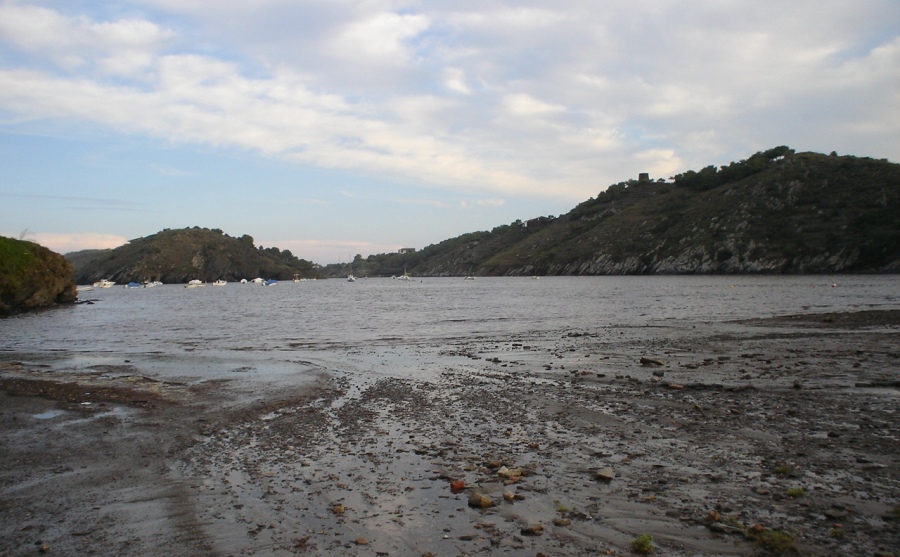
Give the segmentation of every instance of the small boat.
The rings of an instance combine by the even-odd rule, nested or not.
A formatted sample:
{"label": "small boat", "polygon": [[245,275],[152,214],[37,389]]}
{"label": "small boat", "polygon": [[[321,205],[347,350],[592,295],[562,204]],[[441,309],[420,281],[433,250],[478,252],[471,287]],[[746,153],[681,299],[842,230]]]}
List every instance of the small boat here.
{"label": "small boat", "polygon": [[252,280],[253,283],[261,285],[264,284],[265,280],[259,277],[256,278]]}
{"label": "small boat", "polygon": [[409,281],[412,280],[410,276],[408,274],[406,270],[407,269],[404,269],[404,273],[399,278],[398,276],[399,280]]}
{"label": "small boat", "polygon": [[475,280],[475,276],[471,275],[466,275],[464,278],[464,280]]}
{"label": "small boat", "polygon": [[223,280],[220,279],[213,282],[213,286],[226,286],[227,284],[227,282]]}
{"label": "small boat", "polygon": [[112,281],[105,279],[103,279],[99,281],[94,283],[93,286],[99,288],[110,288],[116,284],[114,281]]}
{"label": "small boat", "polygon": [[246,284],[248,283],[247,279],[242,278],[240,282],[242,284]]}
{"label": "small boat", "polygon": [[269,279],[264,282],[265,287],[266,286],[273,286],[278,284],[278,281],[274,279]]}
{"label": "small boat", "polygon": [[201,287],[206,286],[206,284],[198,279],[195,279],[190,281],[184,286],[187,288]]}
{"label": "small boat", "polygon": [[160,281],[148,281],[143,284],[144,289],[145,288],[150,288],[158,286],[161,286],[163,283]]}
{"label": "small boat", "polygon": [[141,288],[142,286],[140,283],[136,282],[130,282],[124,286],[126,289],[135,288]]}
{"label": "small boat", "polygon": [[350,282],[355,282],[356,280],[355,276],[351,274],[348,274],[347,281]]}

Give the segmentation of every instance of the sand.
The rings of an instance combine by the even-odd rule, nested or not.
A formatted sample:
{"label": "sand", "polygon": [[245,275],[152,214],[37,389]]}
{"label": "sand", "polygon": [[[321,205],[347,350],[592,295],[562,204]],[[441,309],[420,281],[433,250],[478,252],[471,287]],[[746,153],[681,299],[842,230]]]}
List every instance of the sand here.
{"label": "sand", "polygon": [[648,534],[655,555],[893,555],[900,543],[900,477],[898,431],[900,363],[900,310],[847,314],[807,315],[729,323],[674,324],[652,329],[607,327],[500,338],[461,338],[436,346],[393,342],[379,346],[323,349],[313,360],[332,362],[300,381],[271,384],[233,380],[168,382],[149,376],[132,362],[75,371],[4,352],[0,369],[0,555],[388,555],[630,555],[637,536]]}

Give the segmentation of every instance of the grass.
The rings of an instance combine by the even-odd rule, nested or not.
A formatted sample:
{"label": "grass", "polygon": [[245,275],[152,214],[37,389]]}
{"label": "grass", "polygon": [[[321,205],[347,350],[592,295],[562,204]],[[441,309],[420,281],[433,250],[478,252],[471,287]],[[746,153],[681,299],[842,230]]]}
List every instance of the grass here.
{"label": "grass", "polygon": [[794,488],[789,488],[786,493],[788,497],[793,498],[797,498],[802,496],[805,494],[805,490],[799,486]]}
{"label": "grass", "polygon": [[653,551],[653,547],[652,536],[645,533],[639,535],[631,542],[631,551],[642,555],[647,555]]}
{"label": "grass", "polygon": [[775,475],[784,477],[793,474],[794,470],[791,466],[784,464],[773,467],[772,471]]}
{"label": "grass", "polygon": [[754,534],[754,538],[758,545],[771,552],[778,554],[794,553],[796,549],[794,545],[795,540],[794,536],[786,532],[775,530],[766,530],[762,532]]}

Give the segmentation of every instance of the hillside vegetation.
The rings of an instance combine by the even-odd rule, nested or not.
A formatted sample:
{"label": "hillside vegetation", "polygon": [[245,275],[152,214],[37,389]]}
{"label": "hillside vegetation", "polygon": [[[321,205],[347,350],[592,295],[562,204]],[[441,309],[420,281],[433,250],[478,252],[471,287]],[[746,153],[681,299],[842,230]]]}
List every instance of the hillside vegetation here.
{"label": "hillside vegetation", "polygon": [[0,315],[50,306],[60,303],[70,303],[76,300],[76,286],[72,278],[72,265],[60,255],[38,244],[4,237],[0,237]]}
{"label": "hillside vegetation", "polygon": [[[781,146],[722,167],[711,166],[677,175],[672,182],[631,180],[616,184],[557,218],[547,217],[500,226],[490,231],[473,232],[429,246],[415,253],[375,255],[355,258],[352,269],[356,275],[381,276],[399,275],[405,270],[417,276],[508,275],[593,275],[718,273],[805,273],[900,272],[900,164],[869,158],[803,153]],[[334,277],[348,273],[347,264],[327,266],[323,272]]]}
{"label": "hillside vegetation", "polygon": [[132,240],[127,244],[111,250],[92,250],[66,254],[75,267],[75,279],[78,284],[89,284],[106,278],[121,284],[131,282],[158,281],[166,283],[183,283],[196,279],[208,282],[216,280],[237,281],[259,277],[267,279],[287,280],[296,277],[315,277],[314,264],[296,257],[287,249],[254,247],[253,237],[246,235],[236,239],[216,229],[194,227],[185,229],[167,229],[153,235]]}

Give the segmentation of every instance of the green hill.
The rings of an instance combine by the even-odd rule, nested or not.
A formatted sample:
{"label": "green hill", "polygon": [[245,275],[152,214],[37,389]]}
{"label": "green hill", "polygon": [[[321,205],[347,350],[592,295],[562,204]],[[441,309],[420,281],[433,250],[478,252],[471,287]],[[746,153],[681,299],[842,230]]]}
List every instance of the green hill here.
{"label": "green hill", "polygon": [[[415,276],[509,275],[572,275],[730,273],[805,273],[900,272],[900,165],[881,159],[796,152],[783,145],[720,168],[712,166],[678,175],[672,182],[633,180],[616,184],[557,218],[544,217],[459,236],[408,254],[382,254],[354,260],[352,269],[357,275],[380,276],[398,275],[406,269]],[[330,265],[322,271],[331,277],[346,274],[348,265]]]}
{"label": "green hill", "polygon": [[89,284],[106,278],[121,284],[131,282],[160,281],[166,283],[183,283],[196,279],[209,282],[220,279],[230,281],[260,277],[267,279],[287,280],[296,277],[317,277],[313,263],[295,257],[290,251],[254,246],[253,238],[247,235],[237,238],[229,236],[220,230],[194,227],[185,229],[167,229],[147,237],[139,238],[112,250],[90,250],[65,254],[75,267],[75,279],[78,284]]}
{"label": "green hill", "polygon": [[0,237],[0,315],[38,308],[51,306],[60,303],[73,303],[76,298],[76,286],[72,278],[72,266],[63,256],[32,242]]}

